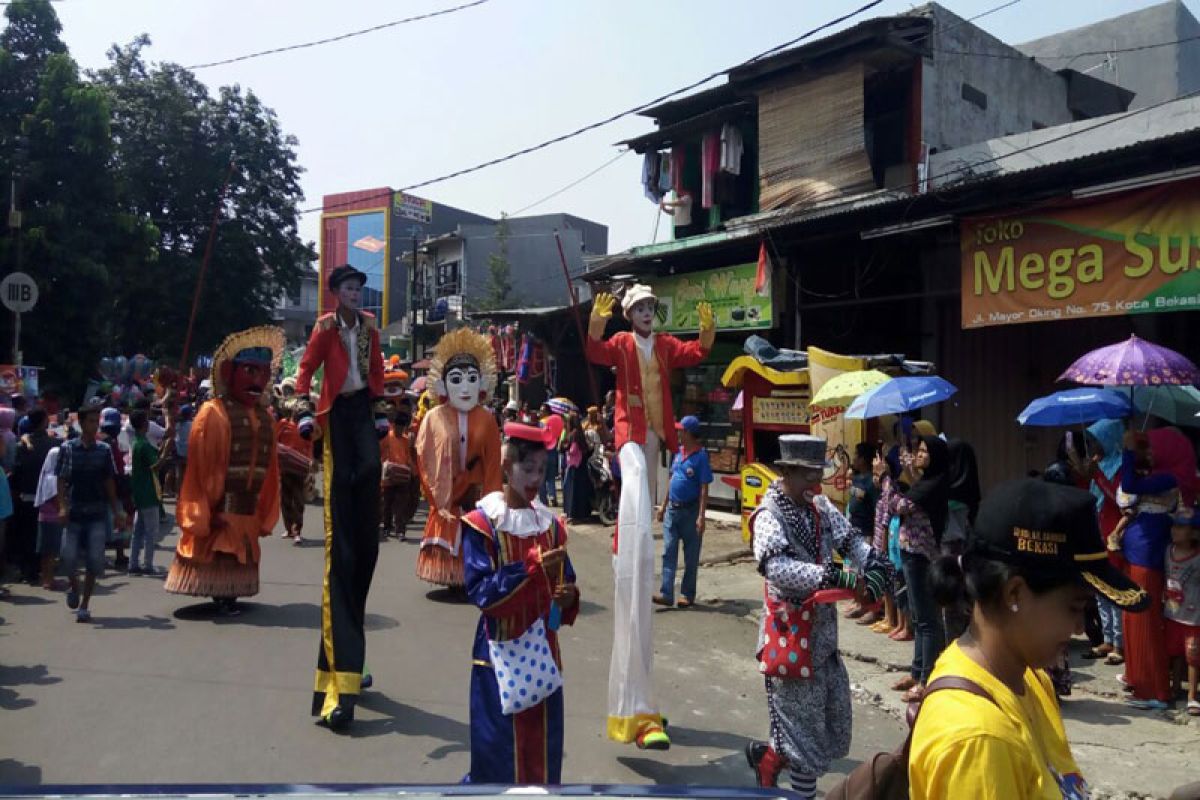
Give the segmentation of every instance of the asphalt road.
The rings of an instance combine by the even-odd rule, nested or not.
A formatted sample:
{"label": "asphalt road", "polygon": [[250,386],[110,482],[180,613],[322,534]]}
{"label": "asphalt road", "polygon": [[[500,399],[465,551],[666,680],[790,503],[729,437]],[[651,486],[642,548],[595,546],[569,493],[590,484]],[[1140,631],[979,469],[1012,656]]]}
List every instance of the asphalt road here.
{"label": "asphalt road", "polygon": [[[92,603],[93,623],[76,624],[61,594],[12,584],[12,597],[0,603],[0,784],[76,783],[458,782],[468,769],[470,645],[478,612],[415,578],[416,542],[383,544],[368,606],[368,660],[376,688],[365,693],[351,735],[338,736],[315,726],[308,715],[318,642],[323,549],[315,539],[320,528],[320,508],[307,508],[308,545],[300,549],[277,537],[264,542],[261,592],[238,618],[213,617],[205,603],[167,594],[158,579],[109,572]],[[573,531],[570,547],[584,598],[578,623],[562,634],[566,684],[565,781],[575,783],[753,785],[741,751],[748,739],[766,734],[763,687],[752,657],[754,630],[740,615],[744,609],[721,602],[655,614],[656,684],[675,744],[669,752],[644,752],[606,740],[604,726],[611,633],[611,574],[607,530],[588,525]],[[896,747],[903,735],[897,720],[872,705],[855,705],[854,747],[843,771],[871,752]],[[161,544],[157,563],[168,566],[175,536]]]}

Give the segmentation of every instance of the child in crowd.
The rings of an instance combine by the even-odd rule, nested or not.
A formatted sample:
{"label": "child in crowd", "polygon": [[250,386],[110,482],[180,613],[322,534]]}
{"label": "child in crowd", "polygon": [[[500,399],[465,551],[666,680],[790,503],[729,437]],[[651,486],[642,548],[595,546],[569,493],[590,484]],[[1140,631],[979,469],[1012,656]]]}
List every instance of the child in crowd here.
{"label": "child in crowd", "polygon": [[[158,450],[148,439],[149,420],[145,411],[135,411],[129,416],[133,431],[131,493],[136,510],[128,571],[130,575],[155,574],[154,555],[159,534],[161,494],[157,476]],[[143,554],[141,564],[139,564],[139,554]]]}
{"label": "child in crowd", "polygon": [[42,466],[34,502],[38,510],[37,552],[41,559],[41,568],[40,572],[42,589],[53,591],[55,587],[54,577],[56,564],[61,548],[63,524],[65,520],[60,516],[57,502],[58,488],[57,469],[60,447],[53,447],[48,452]]}
{"label": "child in crowd", "polygon": [[279,456],[280,473],[281,513],[284,524],[283,538],[292,538],[294,546],[302,546],[303,516],[307,493],[306,482],[312,469],[313,441],[300,435],[299,422],[302,417],[311,414],[308,404],[293,399],[285,402],[284,415],[278,424],[276,434]]}
{"label": "child in crowd", "polygon": [[462,548],[468,597],[482,611],[473,645],[470,690],[471,767],[465,782],[503,784],[560,784],[564,727],[559,626],[573,624],[579,609],[579,592],[566,547],[567,541],[565,526],[537,497],[545,482],[547,463],[556,456],[554,431],[510,422],[503,428],[507,439],[503,452],[504,489],[485,495],[474,510],[462,517]]}
{"label": "child in crowd", "polygon": [[[847,507],[847,515],[858,534],[870,542],[873,538],[875,509],[881,492],[874,482],[871,465],[878,454],[878,445],[867,442],[861,442],[856,445],[854,458],[851,464],[852,478]],[[845,616],[850,619],[862,618],[861,625],[873,625],[883,618],[882,612],[879,608],[869,609],[855,601]]]}
{"label": "child in crowd", "polygon": [[1164,596],[1164,609],[1167,653],[1171,664],[1174,687],[1173,694],[1178,695],[1185,667],[1187,675],[1187,713],[1191,716],[1200,716],[1200,699],[1197,694],[1200,677],[1200,512],[1190,508],[1181,508],[1173,517],[1171,530],[1172,544],[1168,551],[1166,561],[1166,586]]}
{"label": "child in crowd", "polygon": [[409,432],[411,413],[405,408],[394,410],[391,416],[391,430],[380,442],[382,468],[381,477],[381,542],[393,535],[400,541],[406,541],[406,527],[415,512],[414,495],[412,491],[413,476],[412,469],[416,457]]}

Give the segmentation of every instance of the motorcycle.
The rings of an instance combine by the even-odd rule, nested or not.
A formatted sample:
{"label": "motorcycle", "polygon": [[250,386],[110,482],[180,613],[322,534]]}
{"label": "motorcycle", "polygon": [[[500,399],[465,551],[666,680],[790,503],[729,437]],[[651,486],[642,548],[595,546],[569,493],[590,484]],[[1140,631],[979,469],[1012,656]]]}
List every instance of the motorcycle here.
{"label": "motorcycle", "polygon": [[620,492],[619,469],[614,455],[609,455],[605,447],[599,446],[587,461],[588,473],[593,485],[592,501],[593,509],[603,525],[612,525],[616,523]]}

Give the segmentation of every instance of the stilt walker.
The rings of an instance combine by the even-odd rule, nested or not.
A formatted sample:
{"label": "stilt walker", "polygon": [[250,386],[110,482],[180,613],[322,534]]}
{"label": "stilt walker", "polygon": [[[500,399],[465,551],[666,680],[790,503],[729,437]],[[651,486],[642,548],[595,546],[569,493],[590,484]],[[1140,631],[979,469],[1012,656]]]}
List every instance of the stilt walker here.
{"label": "stilt walker", "polygon": [[285,343],[281,328],[263,325],[228,336],[214,354],[212,368],[214,399],[205,402],[192,426],[189,438],[189,460],[176,507],[181,534],[165,585],[166,592],[213,598],[219,614],[230,615],[239,613],[236,598],[257,595],[259,588],[260,537],[269,537],[280,515],[280,486],[274,423],[266,409],[272,372],[278,367]]}
{"label": "stilt walker", "polygon": [[614,636],[609,681],[607,734],[609,738],[622,743],[635,742],[640,749],[669,749],[670,741],[653,694],[651,673],[653,650],[651,599],[654,591],[654,551],[651,522],[656,497],[659,450],[664,444],[671,453],[678,449],[669,380],[671,369],[698,365],[711,349],[715,336],[712,308],[704,301],[697,305],[700,324],[700,339],[685,342],[673,336],[652,332],[658,300],[648,286],[636,283],[627,290],[621,304],[633,331],[617,333],[606,341],[602,338],[616,299],[606,292],[595,296],[585,351],[590,362],[616,369],[615,442],[622,474],[615,563]]}
{"label": "stilt walker", "polygon": [[[366,275],[346,264],[331,271],[327,288],[337,297],[338,309],[318,319],[296,374],[296,395],[308,397],[314,372],[324,365],[324,374],[315,416],[323,431],[325,566],[323,580],[321,637],[311,714],[319,717],[318,723],[338,732],[351,724],[360,690],[370,683],[364,675],[365,649],[365,606],[378,554],[381,464],[379,438],[387,433],[386,402],[379,402],[384,394],[382,357],[375,317],[358,309]],[[300,421],[301,435],[312,436],[315,421],[307,418]]]}
{"label": "stilt walker", "polygon": [[416,575],[424,581],[444,586],[459,588],[465,585],[461,547],[461,516],[474,509],[479,498],[502,489],[500,434],[494,416],[479,404],[491,395],[496,380],[496,370],[493,350],[487,338],[469,329],[461,328],[444,335],[436,346],[428,377],[441,403],[427,412],[421,420],[416,444],[422,489],[429,503],[429,511],[416,568]]}

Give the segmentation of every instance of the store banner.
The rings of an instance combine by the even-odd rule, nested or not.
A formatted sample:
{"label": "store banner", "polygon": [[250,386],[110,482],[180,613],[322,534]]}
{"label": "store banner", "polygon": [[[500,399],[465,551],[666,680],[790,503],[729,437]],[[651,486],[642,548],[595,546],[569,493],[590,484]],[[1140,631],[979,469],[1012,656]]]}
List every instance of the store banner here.
{"label": "store banner", "polygon": [[964,329],[1029,322],[1193,310],[1200,310],[1200,180],[1176,182],[1028,213],[963,219],[961,225],[962,325]]}
{"label": "store banner", "polygon": [[[848,501],[851,484],[851,467],[855,445],[862,441],[865,434],[865,423],[861,420],[845,419],[845,407],[836,406],[815,408],[810,406],[811,415],[809,424],[812,434],[825,438],[827,443],[827,458],[831,465],[826,471],[821,491],[844,509]],[[840,355],[809,346],[807,350],[809,362],[810,397],[816,396],[826,382],[843,373],[866,369],[866,359]]]}
{"label": "store banner", "polygon": [[675,333],[695,333],[700,325],[697,304],[707,301],[713,308],[716,326],[719,331],[769,329],[774,326],[770,273],[756,291],[757,263],[746,263],[717,269],[663,277],[649,282],[659,300],[658,330]]}

